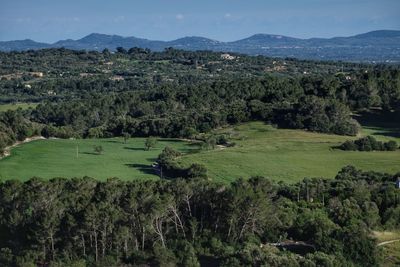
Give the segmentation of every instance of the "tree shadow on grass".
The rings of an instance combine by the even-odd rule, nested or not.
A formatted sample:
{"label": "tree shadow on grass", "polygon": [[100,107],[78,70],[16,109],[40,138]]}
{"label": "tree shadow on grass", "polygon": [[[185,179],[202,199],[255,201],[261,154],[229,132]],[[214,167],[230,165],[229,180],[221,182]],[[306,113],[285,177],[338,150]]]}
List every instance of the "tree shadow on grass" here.
{"label": "tree shadow on grass", "polygon": [[79,152],[79,154],[95,155],[98,156],[99,155],[103,155],[95,152]]}
{"label": "tree shadow on grass", "polygon": [[400,138],[400,129],[398,131],[394,131],[380,132],[376,132],[372,134],[374,135],[380,135],[388,137],[391,137]]}
{"label": "tree shadow on grass", "polygon": [[367,112],[363,112],[353,117],[363,126],[377,131],[371,135],[380,135],[390,137],[395,137],[400,138],[400,111],[393,111],[395,112],[376,110]]}
{"label": "tree shadow on grass", "polygon": [[171,138],[160,138],[158,139],[157,140],[157,141],[162,142],[184,142],[183,140]]}
{"label": "tree shadow on grass", "polygon": [[126,143],[124,141],[114,140],[104,140],[104,142],[111,143],[120,143],[118,144]]}
{"label": "tree shadow on grass", "polygon": [[130,147],[125,146],[124,148],[123,146],[124,149],[138,151],[145,151],[145,149],[144,148]]}
{"label": "tree shadow on grass", "polygon": [[152,174],[156,175],[157,173],[155,169],[150,165],[142,164],[126,164],[124,165],[136,169],[146,174]]}

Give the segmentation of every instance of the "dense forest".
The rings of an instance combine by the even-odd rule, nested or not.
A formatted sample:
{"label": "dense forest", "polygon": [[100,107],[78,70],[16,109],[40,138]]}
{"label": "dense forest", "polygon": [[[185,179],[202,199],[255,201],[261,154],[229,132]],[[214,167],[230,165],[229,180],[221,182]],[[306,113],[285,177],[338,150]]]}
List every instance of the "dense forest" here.
{"label": "dense forest", "polygon": [[58,178],[47,181],[34,178],[26,182],[6,181],[0,184],[0,265],[5,266],[173,266],[303,266],[377,266],[380,261],[380,252],[371,234],[371,229],[400,229],[400,190],[395,188],[396,176],[372,172],[363,172],[349,166],[342,169],[334,179],[307,179],[295,184],[278,183],[261,177],[254,177],[247,180],[240,179],[229,185],[220,184],[199,178],[187,179],[123,182],[117,179],[110,179],[104,182],[89,178],[62,179]]}
{"label": "dense forest", "polygon": [[46,137],[81,138],[122,136],[126,133],[133,136],[190,137],[200,132],[206,132],[225,125],[254,120],[261,120],[275,124],[281,127],[306,129],[312,131],[345,135],[356,135],[359,129],[358,123],[352,119],[352,113],[362,110],[381,109],[391,111],[400,109],[400,72],[397,66],[352,64],[348,63],[301,61],[290,59],[275,59],[232,54],[227,58],[226,54],[204,51],[190,52],[166,48],[165,52],[154,52],[144,49],[134,48],[127,50],[119,48],[115,54],[105,50],[101,52],[74,51],[63,49],[48,49],[36,51],[0,53],[0,103],[33,102],[40,103],[34,110],[10,111],[0,114],[0,149],[26,137],[39,134]]}

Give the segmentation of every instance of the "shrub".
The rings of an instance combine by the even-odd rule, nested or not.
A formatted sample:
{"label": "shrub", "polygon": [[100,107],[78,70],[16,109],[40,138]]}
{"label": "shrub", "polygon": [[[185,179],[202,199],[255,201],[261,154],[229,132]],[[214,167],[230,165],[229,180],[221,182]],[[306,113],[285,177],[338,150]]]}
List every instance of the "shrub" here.
{"label": "shrub", "polygon": [[188,168],[187,172],[187,176],[190,178],[206,178],[207,176],[207,170],[205,166],[201,164],[194,163]]}
{"label": "shrub", "polygon": [[384,144],[384,146],[385,150],[390,151],[395,151],[398,147],[398,146],[396,142],[392,140],[393,141],[389,141]]}
{"label": "shrub", "polygon": [[340,149],[348,151],[353,151],[358,150],[358,146],[352,141],[350,140],[348,140],[344,142],[340,147]]}
{"label": "shrub", "polygon": [[389,141],[384,143],[380,141],[377,141],[374,137],[370,136],[366,136],[354,141],[348,140],[343,143],[339,148],[343,150],[350,151],[358,150],[359,151],[395,151],[398,147],[397,143],[394,141]]}

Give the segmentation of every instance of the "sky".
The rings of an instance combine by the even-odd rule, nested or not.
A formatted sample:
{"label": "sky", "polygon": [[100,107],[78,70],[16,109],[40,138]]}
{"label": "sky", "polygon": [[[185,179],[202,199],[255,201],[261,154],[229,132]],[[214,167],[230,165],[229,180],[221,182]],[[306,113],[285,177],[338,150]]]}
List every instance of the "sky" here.
{"label": "sky", "polygon": [[223,41],[233,41],[258,33],[278,34],[301,38],[322,37],[349,36],[374,30],[387,29],[400,30],[400,0],[143,0],[63,0],[0,0],[0,41],[10,40],[31,39],[42,42],[53,42],[64,39],[79,39],[91,33],[115,34],[125,36],[132,36],[156,40],[171,40],[186,36],[201,36]]}

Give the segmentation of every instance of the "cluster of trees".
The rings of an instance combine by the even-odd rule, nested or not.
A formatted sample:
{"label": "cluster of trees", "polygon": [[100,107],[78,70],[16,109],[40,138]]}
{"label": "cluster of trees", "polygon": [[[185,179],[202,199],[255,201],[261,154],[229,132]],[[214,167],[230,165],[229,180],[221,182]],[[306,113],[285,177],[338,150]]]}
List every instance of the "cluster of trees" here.
{"label": "cluster of trees", "polygon": [[86,98],[60,102],[40,104],[32,113],[31,119],[38,123],[48,125],[45,131],[61,137],[69,133],[79,137],[100,137],[121,136],[125,133],[135,136],[150,136],[189,137],[199,132],[207,132],[217,127],[253,120],[262,120],[275,123],[281,126],[308,129],[313,131],[328,132],[349,135],[356,135],[359,126],[356,121],[352,120],[349,108],[338,100],[313,95],[307,96],[295,78],[278,78],[270,76],[258,79],[242,79],[190,85],[164,85],[144,91],[101,95],[94,94]]}
{"label": "cluster of trees", "polygon": [[[295,184],[278,183],[259,177],[244,180],[240,179],[228,185],[197,178],[150,181],[121,181],[113,178],[103,182],[88,178],[70,180],[59,178],[46,181],[35,178],[25,182],[15,181],[4,181],[0,185],[0,265],[5,266],[134,266],[142,264],[169,266],[195,266],[211,264],[225,266],[375,266],[379,264],[379,250],[371,234],[371,229],[400,229],[400,191],[393,185],[397,176],[372,172],[362,172],[352,167],[346,167],[333,179],[306,179]],[[300,241],[313,249],[305,251],[280,250],[273,244],[287,240]],[[174,151],[164,152],[176,155]]]}
{"label": "cluster of trees", "polygon": [[355,140],[348,140],[338,147],[343,150],[352,151],[357,151],[355,150],[362,151],[395,151],[398,147],[397,142],[392,140],[386,142],[378,141],[372,136],[368,136]]}
{"label": "cluster of trees", "polygon": [[13,144],[17,141],[23,141],[25,138],[40,134],[41,128],[40,126],[30,121],[26,118],[26,114],[20,110],[14,111],[10,110],[5,112],[0,112],[0,157],[3,154],[6,147]]}
{"label": "cluster of trees", "polygon": [[181,166],[176,160],[177,158],[181,156],[181,153],[169,147],[165,147],[158,157],[157,159],[157,163],[156,167],[158,172],[159,172],[160,178],[164,179],[179,178],[196,178],[194,177],[203,178],[207,178],[207,170],[205,166],[201,164],[195,163],[192,164],[188,167]]}
{"label": "cluster of trees", "polygon": [[351,135],[353,136],[357,134],[360,128],[359,122],[351,118],[349,108],[340,102],[332,100],[327,100],[314,96],[307,96],[300,99],[298,103],[294,105],[292,109],[283,111],[281,115],[283,119],[275,121],[277,123],[281,122],[285,126],[293,128],[308,129],[308,130],[326,133],[333,133],[341,135]]}

